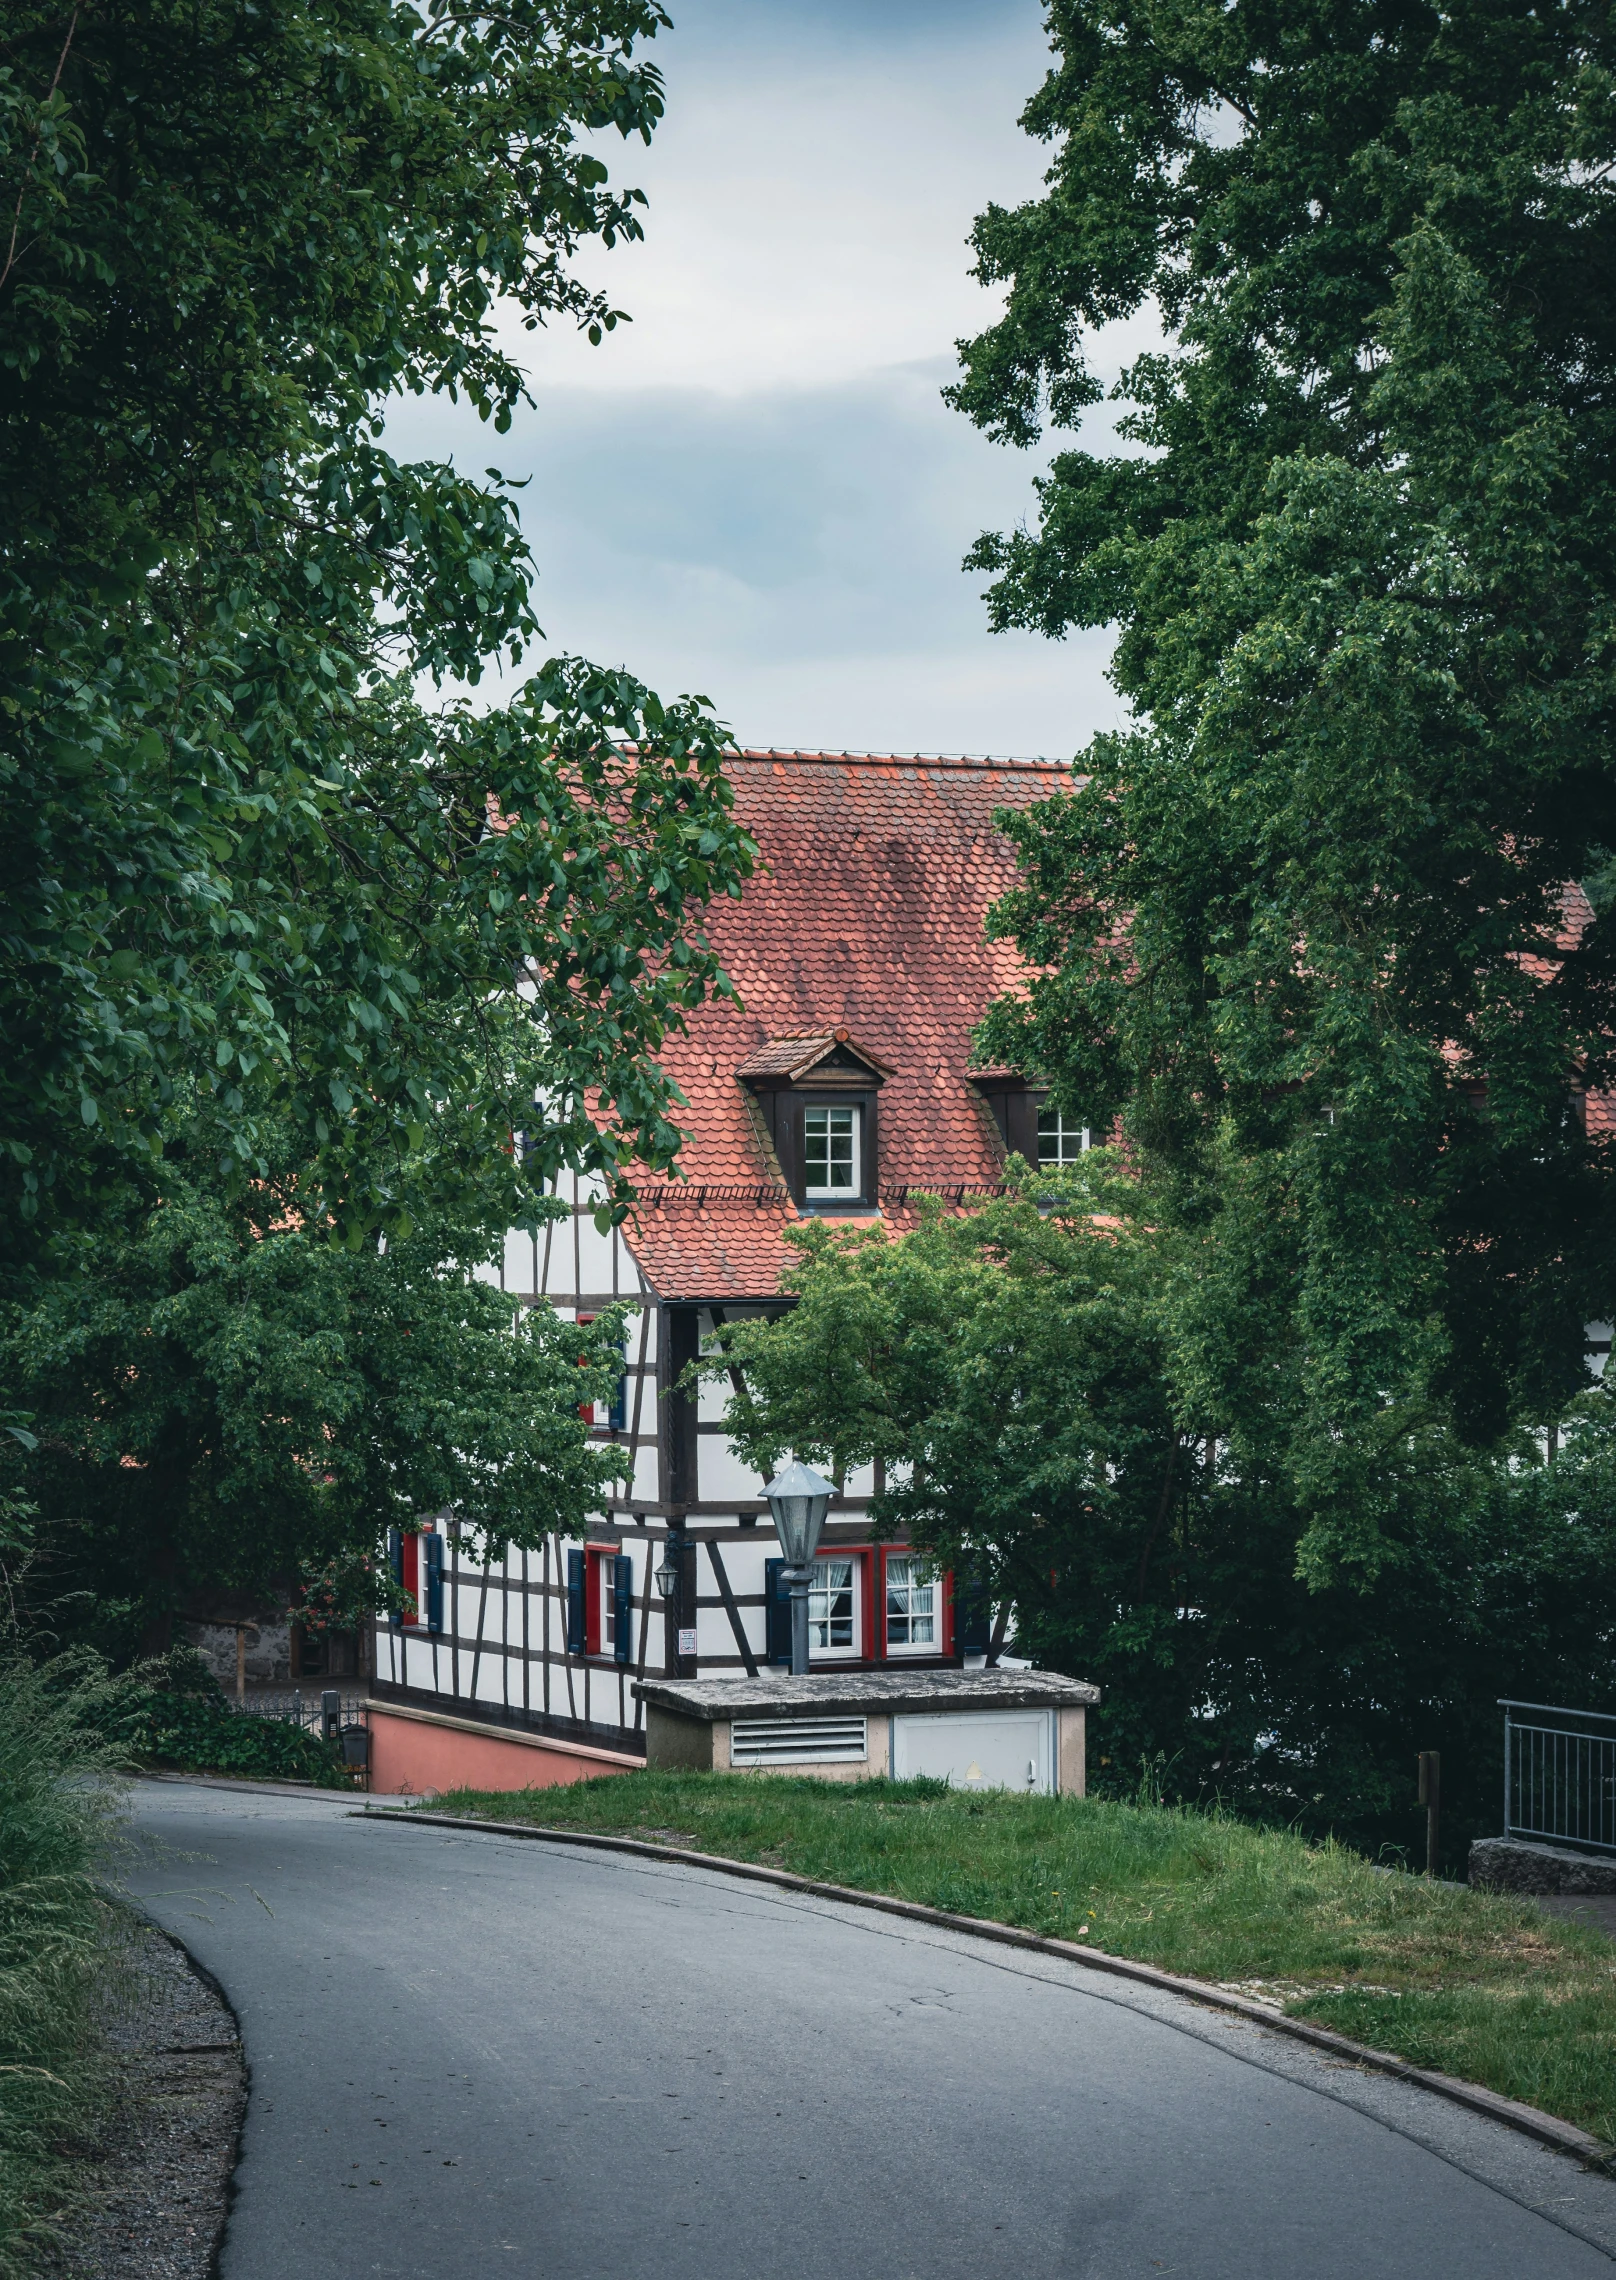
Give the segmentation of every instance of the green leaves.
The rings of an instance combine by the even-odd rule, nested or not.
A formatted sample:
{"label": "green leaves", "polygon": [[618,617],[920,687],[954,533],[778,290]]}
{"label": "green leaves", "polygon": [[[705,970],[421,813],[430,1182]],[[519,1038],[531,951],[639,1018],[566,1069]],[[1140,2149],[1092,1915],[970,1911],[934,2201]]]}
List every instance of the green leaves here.
{"label": "green leaves", "polygon": [[[667,20],[654,0],[517,0],[495,20],[374,0],[169,0],[64,19],[42,0],[10,11],[0,95],[0,190],[19,223],[0,303],[0,1158],[15,1167],[3,1244],[36,1264],[71,1226],[148,1205],[152,1154],[189,1124],[240,1182],[264,1177],[291,1121],[313,1167],[317,1209],[351,1241],[436,1205],[519,1221],[563,1162],[613,1179],[632,1154],[665,1167],[676,1144],[675,1101],[644,1058],[719,976],[694,919],[705,896],[738,890],[752,853],[730,820],[711,708],[662,705],[630,677],[553,660],[504,713],[427,709],[419,690],[523,663],[535,639],[530,560],[504,480],[392,457],[378,438],[393,392],[462,391],[502,429],[524,386],[493,305],[609,330],[618,313],[570,268],[580,244],[639,234],[640,194],[615,187],[587,129],[648,136],[662,110],[661,80],[638,50]],[[489,800],[517,828],[492,833]]]}
{"label": "green leaves", "polygon": [[281,1161],[267,1186],[232,1195],[198,1170],[170,1167],[163,1200],[129,1233],[75,1243],[70,1265],[9,1318],[4,1335],[8,1380],[29,1403],[26,1475],[52,1546],[53,1593],[66,1569],[99,1602],[129,1601],[153,1643],[191,1590],[284,1593],[298,1572],[369,1561],[371,1605],[377,1604],[385,1529],[451,1515],[471,1546],[538,1545],[549,1530],[578,1534],[623,1462],[619,1451],[591,1446],[579,1403],[611,1399],[622,1367],[623,1308],[580,1328],[543,1307],[522,1309],[474,1273],[488,1263],[488,1241],[463,1225],[432,1217],[387,1242],[334,1242],[311,1218],[303,1185]]}
{"label": "green leaves", "polygon": [[1010,288],[1002,322],[966,346],[956,401],[989,432],[1027,443],[1045,420],[1075,426],[1097,393],[1085,356],[1093,329],[1156,301],[1169,337],[1118,380],[1120,449],[1063,452],[1039,487],[1040,527],[978,544],[997,625],[1119,624],[1114,674],[1134,720],[1088,748],[1069,796],[1005,820],[1024,873],[993,919],[1036,969],[1027,995],[993,1010],[982,1051],[1049,1075],[1057,1100],[1103,1128],[1120,1117],[1163,1224],[1183,1234],[1225,1320],[1191,1294],[1171,1345],[1219,1437],[1255,1435],[1298,1505],[1303,1563],[1314,1576],[1375,1573],[1408,1439],[1449,1427],[1480,1446],[1559,1413],[1585,1383],[1581,1324],[1610,1314],[1616,1279],[1610,1140],[1580,1116],[1582,1091],[1616,1083],[1616,943],[1574,895],[1616,837],[1612,604],[1616,597],[1616,297],[1586,277],[1591,249],[1616,246],[1608,19],[1584,6],[1548,18],[1484,4],[1441,15],[1227,9],[1078,0],[1055,9],[1056,65],[1025,118],[1054,148],[1047,196],[978,224],[979,275]]}
{"label": "green leaves", "polygon": [[1440,1735],[1454,1834],[1495,1825],[1497,1696],[1609,1702],[1616,1498],[1611,1395],[1585,1395],[1552,1464],[1527,1436],[1484,1458],[1465,1448],[1436,1404],[1382,1403],[1375,1430],[1328,1441],[1329,1476],[1297,1463],[1321,1445],[1298,1429],[1312,1394],[1304,1310],[1323,1316],[1330,1277],[1298,1303],[1296,1238],[1305,1217],[1282,1156],[1231,1149],[1212,1211],[1198,1220],[1104,1149],[1061,1174],[1011,1165],[1020,1192],[964,1213],[937,1206],[902,1240],[811,1225],[795,1233],[790,1309],[771,1322],[725,1323],[698,1370],[731,1387],[727,1426],[761,1477],[789,1450],[840,1476],[879,1460],[876,1517],[1014,1620],[1013,1652],[1100,1683],[1105,1699],[1091,1726],[1090,1775],[1111,1792],[1132,1790],[1144,1758],[1172,1793],[1395,1848],[1413,1837],[1409,1736]]}

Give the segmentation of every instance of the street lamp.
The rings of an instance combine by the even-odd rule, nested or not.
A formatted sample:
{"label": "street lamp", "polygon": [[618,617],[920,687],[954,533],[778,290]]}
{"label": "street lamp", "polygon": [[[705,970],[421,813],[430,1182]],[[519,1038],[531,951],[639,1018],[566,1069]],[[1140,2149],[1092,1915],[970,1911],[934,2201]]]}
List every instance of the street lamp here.
{"label": "street lamp", "polygon": [[806,1675],[809,1667],[808,1598],[813,1563],[834,1485],[796,1459],[763,1489],[788,1567],[791,1604],[791,1675]]}
{"label": "street lamp", "polygon": [[671,1675],[682,1676],[687,1651],[694,1654],[694,1632],[686,1628],[684,1569],[688,1540],[684,1533],[682,1518],[670,1522],[661,1564],[654,1571],[655,1582],[664,1605],[667,1624],[668,1669]]}

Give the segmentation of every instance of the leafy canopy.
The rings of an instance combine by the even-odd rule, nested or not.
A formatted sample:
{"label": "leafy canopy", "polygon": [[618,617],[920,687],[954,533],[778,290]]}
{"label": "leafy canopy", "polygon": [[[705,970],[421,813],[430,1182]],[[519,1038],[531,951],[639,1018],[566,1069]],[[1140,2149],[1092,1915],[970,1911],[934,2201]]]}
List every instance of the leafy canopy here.
{"label": "leafy canopy", "polygon": [[288,1118],[317,1170],[319,1204],[353,1240],[378,1225],[400,1233],[432,1167],[429,1207],[516,1220],[563,1162],[614,1175],[629,1155],[669,1162],[679,1102],[649,1060],[682,1012],[723,982],[698,925],[703,900],[740,887],[754,852],[732,819],[719,729],[701,700],[664,705],[627,675],[554,660],[503,710],[424,710],[417,687],[520,661],[536,638],[529,557],[501,477],[395,459],[383,439],[387,403],[404,392],[462,394],[500,430],[523,393],[518,331],[560,317],[601,338],[619,314],[568,267],[579,244],[638,235],[640,193],[613,187],[594,144],[601,129],[648,139],[663,109],[659,74],[637,51],[667,20],[655,0],[515,0],[496,15],[388,0],[18,0],[0,28],[0,1134],[7,1243],[29,1248],[130,1201],[130,1174],[163,1145],[178,1087],[190,1119],[201,1082],[219,1156],[240,1176],[263,1170]]}
{"label": "leafy canopy", "polygon": [[1447,1418],[1474,1444],[1558,1414],[1583,1384],[1582,1323],[1611,1313],[1613,1230],[1608,1142],[1583,1130],[1579,1093],[1616,1078],[1616,936],[1566,892],[1615,841],[1616,39],[1604,8],[1469,0],[1456,7],[1053,0],[1054,67],[1024,117],[1053,150],[1045,195],[976,225],[977,275],[1008,290],[1004,318],[963,349],[955,402],[990,435],[1026,445],[1047,421],[1074,429],[1104,393],[1090,363],[1095,328],[1155,305],[1165,337],[1121,374],[1117,446],[1064,448],[1039,486],[1038,527],[979,542],[996,626],[1119,626],[1114,672],[1134,724],[1087,747],[1071,792],[1005,820],[1025,873],[995,917],[1038,970],[1026,997],[994,1010],[983,1051],[1049,1075],[1057,1098],[1102,1129],[1119,1116],[1162,1212],[1200,1234],[1207,1303],[1190,1304],[1206,1425],[1227,1435],[1261,1382],[1280,1386],[1305,1560],[1316,1574],[1373,1570],[1390,1510],[1375,1487],[1401,1438]]}
{"label": "leafy canopy", "polygon": [[512,1544],[537,1547],[551,1530],[576,1537],[623,1464],[616,1449],[593,1444],[579,1406],[612,1399],[621,1370],[625,1309],[608,1309],[581,1327],[542,1305],[526,1309],[481,1275],[492,1255],[486,1234],[437,1218],[405,1237],[348,1250],[306,1226],[295,1176],[222,1192],[208,1170],[172,1165],[163,1198],[130,1232],[79,1244],[72,1265],[11,1316],[1,1348],[9,1382],[31,1409],[31,1451],[12,1450],[6,1469],[39,1515],[32,1598],[55,1605],[55,1622],[117,1654],[166,1646],[172,1617],[199,1593],[282,1600],[301,1579],[325,1617],[366,1620],[382,1596],[381,1545],[388,1526],[416,1528],[445,1513],[483,1557]]}
{"label": "leafy canopy", "polygon": [[811,1224],[790,1234],[801,1257],[785,1279],[795,1304],[775,1321],[727,1325],[700,1366],[715,1377],[741,1372],[726,1415],[744,1458],[765,1474],[788,1449],[836,1474],[880,1460],[875,1519],[1013,1620],[1014,1652],[1102,1685],[1089,1762],[1101,1788],[1132,1790],[1144,1759],[1166,1791],[1377,1846],[1414,1842],[1412,1751],[1440,1748],[1452,1858],[1496,1820],[1499,1696],[1609,1703],[1616,1570],[1616,1404],[1598,1391],[1553,1465],[1522,1441],[1501,1457],[1477,1456],[1439,1423],[1387,1440],[1379,1459],[1381,1558],[1355,1586],[1314,1589],[1295,1572],[1301,1509],[1287,1470],[1283,1405],[1259,1398],[1266,1351],[1255,1345],[1241,1431],[1222,1439],[1197,1411],[1199,1356],[1184,1330],[1183,1284],[1201,1285],[1196,1241],[1151,1213],[1137,1176],[1103,1149],[1069,1172],[1026,1177],[1008,1197],[957,1214],[937,1205],[902,1239]]}

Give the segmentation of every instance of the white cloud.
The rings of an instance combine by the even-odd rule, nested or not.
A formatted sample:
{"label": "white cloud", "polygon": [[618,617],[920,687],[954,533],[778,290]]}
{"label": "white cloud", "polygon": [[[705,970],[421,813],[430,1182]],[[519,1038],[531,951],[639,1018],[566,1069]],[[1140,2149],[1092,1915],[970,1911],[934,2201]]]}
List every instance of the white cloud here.
{"label": "white cloud", "polygon": [[809,384],[946,352],[954,339],[992,322],[999,304],[970,278],[967,238],[975,216],[991,197],[1010,204],[1035,194],[1046,158],[1015,122],[1048,64],[1038,8],[1017,0],[975,10],[870,9],[855,27],[848,12],[780,6],[777,0],[692,0],[652,51],[667,75],[668,113],[649,150],[608,137],[598,145],[617,179],[645,188],[650,200],[646,243],[594,254],[583,271],[634,318],[599,350],[554,332],[533,353],[537,382],[619,389],[676,382],[738,393],[759,385]]}
{"label": "white cloud", "polygon": [[[983,205],[1034,196],[1048,155],[1014,124],[1048,63],[1038,8],[1028,0],[949,6],[946,0],[691,0],[656,50],[668,80],[668,116],[651,149],[611,142],[612,172],[651,195],[646,244],[592,256],[589,273],[635,316],[597,349],[561,334],[520,335],[536,402],[502,439],[445,403],[406,402],[388,425],[393,447],[531,478],[521,515],[541,570],[537,601],[548,644],[627,666],[664,693],[703,691],[747,744],[836,748],[1070,753],[1123,712],[1104,675],[1109,639],[989,635],[979,577],[961,572],[961,557],[982,528],[1006,528],[1033,512],[1032,479],[1047,455],[1005,452],[941,404],[957,338],[992,321],[996,305],[968,276],[967,231]],[[1112,365],[1149,333],[1129,326],[1105,346]]]}

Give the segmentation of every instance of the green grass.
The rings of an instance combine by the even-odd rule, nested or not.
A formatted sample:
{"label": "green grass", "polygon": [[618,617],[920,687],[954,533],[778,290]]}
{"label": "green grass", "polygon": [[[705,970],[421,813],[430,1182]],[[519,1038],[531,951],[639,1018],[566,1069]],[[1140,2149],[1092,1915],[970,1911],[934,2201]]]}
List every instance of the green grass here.
{"label": "green grass", "polygon": [[0,1657],[0,2275],[6,2280],[31,2270],[59,2215],[78,2190],[76,2150],[102,2110],[111,2083],[96,2008],[119,1969],[125,1919],[98,1882],[117,1805],[112,1748],[99,1730],[111,1690],[94,1658],[65,1658],[39,1668],[15,1653]]}
{"label": "green grass", "polygon": [[1096,1800],[965,1795],[933,1782],[841,1784],[794,1777],[645,1772],[523,1793],[456,1792],[437,1799],[434,1810],[625,1834],[698,1849],[1062,1937],[1260,1996],[1372,2046],[1533,2104],[1616,2144],[1616,1944],[1593,1929],[1549,1918],[1528,1901],[1452,1888],[1378,1868],[1349,1849],[1190,1810]]}

